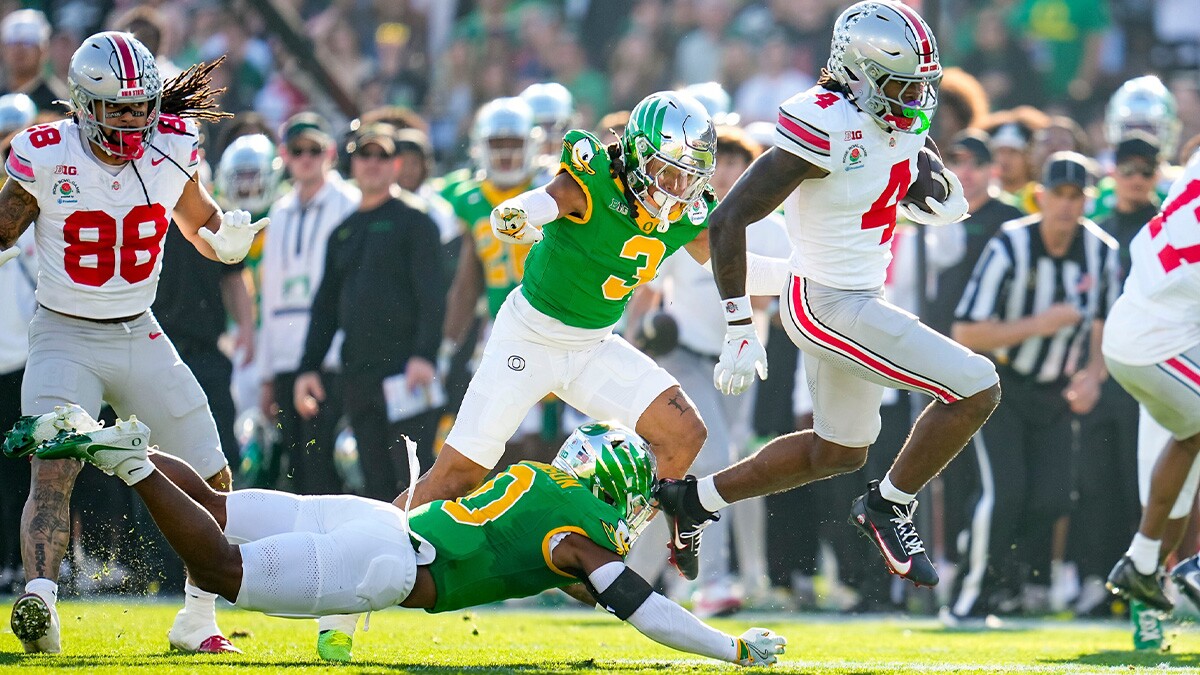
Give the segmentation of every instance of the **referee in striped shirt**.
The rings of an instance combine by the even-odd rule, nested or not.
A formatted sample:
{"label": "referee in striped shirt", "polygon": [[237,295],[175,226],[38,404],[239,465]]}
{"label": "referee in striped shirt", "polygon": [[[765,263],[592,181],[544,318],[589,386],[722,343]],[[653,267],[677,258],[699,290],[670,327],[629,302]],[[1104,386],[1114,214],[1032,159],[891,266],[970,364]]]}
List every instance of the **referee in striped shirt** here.
{"label": "referee in striped shirt", "polygon": [[1047,159],[1036,196],[1042,212],[1005,223],[983,252],[956,312],[953,337],[962,344],[995,360],[1005,396],[993,414],[974,439],[981,489],[970,524],[970,543],[966,558],[966,571],[950,619],[1012,610],[1023,593],[1036,597],[1049,589],[1025,589],[1049,584],[1052,533],[1055,520],[1069,512],[1071,485],[1072,412],[1082,414],[1094,407],[1107,374],[1100,351],[1103,320],[1119,292],[1119,260],[1116,240],[1083,215],[1091,184],[1090,160],[1076,153],[1059,151]]}

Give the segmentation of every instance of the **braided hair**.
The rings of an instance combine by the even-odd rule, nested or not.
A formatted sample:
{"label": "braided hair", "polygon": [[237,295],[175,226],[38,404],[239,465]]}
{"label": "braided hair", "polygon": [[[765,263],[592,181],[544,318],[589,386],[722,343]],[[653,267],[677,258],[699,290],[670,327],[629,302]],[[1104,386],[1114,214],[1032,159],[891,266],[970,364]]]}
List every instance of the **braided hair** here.
{"label": "braided hair", "polygon": [[835,78],[831,71],[823,67],[821,70],[821,74],[816,84],[829,91],[844,94],[850,93],[845,86]]}
{"label": "braided hair", "polygon": [[163,88],[160,109],[162,113],[209,122],[218,122],[223,119],[234,117],[231,112],[220,110],[215,97],[224,92],[225,88],[211,89],[211,76],[213,71],[225,61],[225,55],[219,58],[210,62],[202,62],[193,66],[166,82]]}

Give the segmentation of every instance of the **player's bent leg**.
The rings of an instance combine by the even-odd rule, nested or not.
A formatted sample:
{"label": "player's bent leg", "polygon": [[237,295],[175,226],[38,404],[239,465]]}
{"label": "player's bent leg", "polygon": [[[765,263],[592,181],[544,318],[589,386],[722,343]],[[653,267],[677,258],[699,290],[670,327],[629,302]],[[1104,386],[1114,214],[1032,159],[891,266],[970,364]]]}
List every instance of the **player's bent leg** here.
{"label": "player's bent leg", "polygon": [[635,431],[652,446],[658,465],[658,476],[665,478],[679,478],[687,471],[707,439],[708,431],[695,406],[679,385],[674,385],[659,394],[637,420]]}

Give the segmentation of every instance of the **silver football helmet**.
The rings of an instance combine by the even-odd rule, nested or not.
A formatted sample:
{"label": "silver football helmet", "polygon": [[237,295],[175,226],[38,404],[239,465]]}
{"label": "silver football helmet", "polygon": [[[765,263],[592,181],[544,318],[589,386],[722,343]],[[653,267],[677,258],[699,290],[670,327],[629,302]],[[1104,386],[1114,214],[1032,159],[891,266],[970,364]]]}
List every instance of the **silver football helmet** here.
{"label": "silver football helmet", "polygon": [[37,114],[37,106],[28,95],[21,93],[12,93],[0,96],[0,136],[5,136],[16,131],[22,130],[33,124]]}
{"label": "silver football helmet", "polygon": [[1182,126],[1177,113],[1175,98],[1159,78],[1150,74],[1129,80],[1120,87],[1109,100],[1105,115],[1105,139],[1114,147],[1131,131],[1144,131],[1156,137],[1160,145],[1163,157],[1174,158]]}
{"label": "silver football helmet", "polygon": [[702,104],[690,96],[679,92],[665,91],[647,96],[632,109],[622,142],[628,182],[631,191],[650,215],[667,221],[673,207],[680,204],[688,204],[701,196],[715,170],[716,150],[716,133],[711,118]]}
{"label": "silver football helmet", "polygon": [[686,86],[681,92],[691,96],[701,103],[712,118],[714,125],[729,125],[736,126],[739,122],[739,115],[733,112],[732,98],[719,82],[711,81],[702,83],[697,83]]}
{"label": "silver football helmet", "polygon": [[282,174],[282,161],[278,156],[274,145],[264,134],[254,134],[239,137],[232,141],[222,154],[215,173],[215,187],[216,197],[225,210],[242,209],[254,214],[261,214],[269,208],[275,199]]}
{"label": "silver football helmet", "polygon": [[[852,101],[886,128],[913,133],[926,128],[925,124],[916,124],[918,116],[931,117],[937,108],[937,89],[942,73],[936,41],[930,28],[915,10],[898,2],[879,0],[856,3],[844,11],[835,22],[830,57],[826,66],[833,78],[847,90]],[[900,84],[898,90],[888,85]]]}
{"label": "silver football helmet", "polygon": [[[471,137],[473,159],[489,181],[501,188],[515,187],[531,179],[536,169],[536,159],[544,133],[535,123],[533,113],[529,105],[519,97],[502,97],[483,105],[476,115]],[[496,141],[517,139],[521,143],[512,147],[499,147]],[[500,165],[503,159],[508,159],[507,166]]]}
{"label": "silver football helmet", "polygon": [[533,114],[534,122],[542,129],[544,136],[543,143],[552,151],[557,148],[560,140],[572,125],[575,113],[573,97],[566,87],[556,82],[531,84],[518,96],[528,104]]}
{"label": "silver football helmet", "polygon": [[[67,79],[73,110],[85,137],[111,156],[126,160],[140,159],[155,132],[159,120],[163,83],[153,56],[146,47],[131,34],[115,31],[105,31],[85,39],[71,58]],[[108,121],[121,115],[124,103],[149,103],[140,127],[124,128],[111,125]]]}

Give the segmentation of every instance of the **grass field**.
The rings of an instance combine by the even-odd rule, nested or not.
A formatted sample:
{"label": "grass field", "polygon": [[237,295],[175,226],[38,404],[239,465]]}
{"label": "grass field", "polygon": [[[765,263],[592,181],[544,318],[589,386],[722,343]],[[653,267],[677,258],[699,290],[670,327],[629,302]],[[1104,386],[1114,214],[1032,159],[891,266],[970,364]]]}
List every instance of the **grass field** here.
{"label": "grass field", "polygon": [[[526,611],[484,610],[432,616],[417,611],[393,610],[372,614],[369,632],[356,634],[355,663],[340,667],[320,661],[315,654],[315,622],[279,619],[233,610],[220,611],[220,624],[246,654],[214,656],[183,655],[167,651],[165,633],[178,606],[163,603],[131,604],[74,601],[60,604],[65,654],[25,656],[6,626],[0,639],[0,673],[56,672],[177,674],[247,672],[303,674],[312,673],[462,672],[505,673],[692,673],[735,670],[734,666],[685,655],[654,644],[612,617],[588,610]],[[1166,653],[1139,653],[1129,650],[1130,636],[1125,625],[1112,622],[1015,621],[999,629],[947,631],[931,618],[842,618],[829,615],[749,614],[713,623],[727,632],[738,634],[752,625],[769,627],[789,638],[788,651],[774,671],[792,673],[1072,673],[1109,672],[1200,673],[1200,627],[1188,626],[1171,630],[1172,649]]]}

